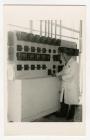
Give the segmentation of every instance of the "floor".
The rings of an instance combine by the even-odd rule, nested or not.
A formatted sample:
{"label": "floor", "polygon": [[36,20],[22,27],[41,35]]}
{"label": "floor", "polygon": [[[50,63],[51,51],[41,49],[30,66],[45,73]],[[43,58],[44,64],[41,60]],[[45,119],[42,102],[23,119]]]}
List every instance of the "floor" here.
{"label": "floor", "polygon": [[33,122],[82,122],[82,106],[81,105],[77,107],[79,108],[76,109],[75,117],[74,115],[74,120],[71,120],[67,121],[66,118],[62,117],[56,117],[55,113],[50,114],[44,117],[38,119]]}

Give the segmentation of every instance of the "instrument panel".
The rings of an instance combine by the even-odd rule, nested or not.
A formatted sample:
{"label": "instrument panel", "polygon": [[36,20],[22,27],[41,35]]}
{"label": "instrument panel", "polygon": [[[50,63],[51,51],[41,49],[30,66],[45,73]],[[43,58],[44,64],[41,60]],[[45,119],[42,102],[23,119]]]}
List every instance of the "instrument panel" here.
{"label": "instrument panel", "polygon": [[[50,76],[56,73],[61,71],[63,68],[64,63],[63,62],[60,58],[60,49],[59,51],[60,45],[60,40],[58,39],[43,37],[38,36],[40,35],[35,35],[22,32],[14,31],[13,32],[9,31],[8,34],[8,54],[9,62],[11,65],[14,64],[14,68],[15,76],[16,79],[27,78],[34,78],[45,77]],[[11,48],[12,49],[14,53],[10,53],[10,51],[13,52],[9,49]]]}

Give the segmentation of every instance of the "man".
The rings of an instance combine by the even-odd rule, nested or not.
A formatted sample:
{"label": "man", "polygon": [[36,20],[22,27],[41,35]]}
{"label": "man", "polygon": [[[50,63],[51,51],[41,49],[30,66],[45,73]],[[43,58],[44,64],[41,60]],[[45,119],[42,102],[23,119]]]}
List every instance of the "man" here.
{"label": "man", "polygon": [[76,60],[76,56],[79,54],[79,50],[75,46],[71,48],[72,47],[66,46],[68,47],[60,47],[61,52],[61,56],[65,64],[65,66],[64,66],[62,71],[56,74],[56,77],[60,79],[61,83],[61,89],[60,96],[61,108],[59,116],[64,117],[66,117],[67,120],[70,120],[74,118],[75,111],[75,107],[78,105],[79,101],[79,97],[80,93],[79,88],[79,65]]}

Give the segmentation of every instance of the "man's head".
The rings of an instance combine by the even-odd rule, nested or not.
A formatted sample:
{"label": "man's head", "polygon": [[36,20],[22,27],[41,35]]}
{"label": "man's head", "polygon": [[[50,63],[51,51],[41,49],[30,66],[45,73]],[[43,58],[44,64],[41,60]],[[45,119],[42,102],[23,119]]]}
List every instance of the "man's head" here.
{"label": "man's head", "polygon": [[75,46],[71,46],[67,45],[68,46],[62,46],[59,48],[61,60],[62,60],[66,63],[69,61],[72,56],[78,56],[79,54],[79,49],[78,51],[77,46],[73,45]]}
{"label": "man's head", "polygon": [[65,63],[66,63],[70,60],[72,56],[68,55],[68,54],[63,52],[62,54],[61,52],[61,58],[64,62]]}

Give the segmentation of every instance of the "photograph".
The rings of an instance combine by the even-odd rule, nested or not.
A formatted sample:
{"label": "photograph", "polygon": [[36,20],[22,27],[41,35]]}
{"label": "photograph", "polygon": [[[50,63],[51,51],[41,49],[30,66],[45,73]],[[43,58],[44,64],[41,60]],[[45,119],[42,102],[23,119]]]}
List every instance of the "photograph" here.
{"label": "photograph", "polygon": [[[7,83],[6,111],[6,119],[9,124],[18,123],[22,123],[26,122],[31,123],[39,123],[43,122],[44,124],[48,122],[49,126],[51,122],[56,124],[61,123],[72,123],[72,125],[76,123],[82,123],[84,120],[84,114],[85,110],[84,109],[85,104],[83,98],[85,95],[83,88],[84,87],[83,82],[83,75],[84,55],[83,50],[85,50],[84,46],[85,40],[85,6],[74,6],[74,10],[80,9],[81,17],[74,13],[74,18],[72,12],[72,16],[63,12],[58,12],[60,8],[60,10],[66,7],[66,11],[69,11],[70,15],[69,7],[73,12],[73,6],[48,6],[13,5],[4,5],[4,22],[6,54],[7,55],[6,60],[7,70],[6,68],[7,77],[6,75]],[[48,17],[49,8],[54,12],[50,15]],[[45,11],[47,11],[46,17],[43,16],[43,12],[45,15]],[[35,13],[31,13],[36,9]],[[40,11],[36,14],[35,16],[36,11]],[[54,19],[52,15],[54,13]],[[37,19],[37,17],[40,13],[40,15]],[[57,11],[53,10],[57,9]]]}

